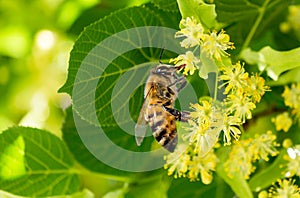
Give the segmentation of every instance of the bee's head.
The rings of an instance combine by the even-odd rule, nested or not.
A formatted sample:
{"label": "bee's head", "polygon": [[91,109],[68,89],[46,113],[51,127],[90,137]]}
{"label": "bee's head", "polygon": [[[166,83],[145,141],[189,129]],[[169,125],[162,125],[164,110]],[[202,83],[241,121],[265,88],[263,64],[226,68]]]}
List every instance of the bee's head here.
{"label": "bee's head", "polygon": [[171,75],[182,68],[183,67],[186,65],[175,66],[163,64],[161,64],[157,66],[153,69],[152,68],[152,73],[155,74],[167,75]]}
{"label": "bee's head", "polygon": [[152,70],[152,73],[157,74],[167,75],[172,73],[176,71],[177,70],[173,67],[174,66],[161,64],[157,66]]}

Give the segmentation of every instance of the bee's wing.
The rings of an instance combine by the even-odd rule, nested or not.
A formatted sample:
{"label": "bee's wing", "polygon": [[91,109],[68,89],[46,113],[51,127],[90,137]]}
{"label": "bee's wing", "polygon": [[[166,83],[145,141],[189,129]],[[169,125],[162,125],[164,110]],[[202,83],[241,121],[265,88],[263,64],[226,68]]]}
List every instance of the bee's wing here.
{"label": "bee's wing", "polygon": [[149,94],[153,87],[151,87],[148,92],[144,100],[144,102],[141,109],[138,119],[137,124],[135,126],[135,137],[137,145],[140,146],[143,141],[143,140],[145,136],[148,124],[148,121],[144,118],[147,117],[147,111],[150,99],[149,96],[151,94]]}

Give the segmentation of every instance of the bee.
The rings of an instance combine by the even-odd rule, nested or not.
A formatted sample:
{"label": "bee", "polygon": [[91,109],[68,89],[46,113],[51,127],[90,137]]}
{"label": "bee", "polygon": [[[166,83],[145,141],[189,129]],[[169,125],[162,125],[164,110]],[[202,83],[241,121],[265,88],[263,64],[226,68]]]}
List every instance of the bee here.
{"label": "bee", "polygon": [[177,66],[168,65],[160,63],[160,64],[151,70],[145,86],[144,95],[144,100],[138,119],[137,123],[135,126],[135,137],[137,145],[140,146],[145,136],[148,124],[150,125],[153,135],[157,142],[170,152],[173,152],[177,144],[178,140],[176,125],[176,121],[182,121],[186,122],[189,117],[189,112],[181,112],[175,109],[174,108],[174,104],[180,90],[184,88],[187,82],[185,76],[178,76],[176,72],[185,66],[185,64]]}

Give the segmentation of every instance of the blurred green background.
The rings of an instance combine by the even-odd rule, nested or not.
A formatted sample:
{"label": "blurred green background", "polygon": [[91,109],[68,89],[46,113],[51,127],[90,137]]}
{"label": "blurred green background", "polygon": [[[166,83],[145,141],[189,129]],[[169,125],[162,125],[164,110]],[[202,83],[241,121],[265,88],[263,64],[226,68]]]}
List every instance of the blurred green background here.
{"label": "blurred green background", "polygon": [[46,129],[59,135],[64,116],[63,110],[71,104],[70,97],[66,94],[58,94],[57,90],[62,86],[66,79],[69,55],[74,42],[84,27],[117,9],[131,6],[141,4],[146,1],[129,0],[123,1],[112,1],[108,0],[104,1],[90,0],[33,0],[27,1],[19,0],[9,1],[1,0],[0,3],[0,106],[0,131],[14,125],[28,126]]}

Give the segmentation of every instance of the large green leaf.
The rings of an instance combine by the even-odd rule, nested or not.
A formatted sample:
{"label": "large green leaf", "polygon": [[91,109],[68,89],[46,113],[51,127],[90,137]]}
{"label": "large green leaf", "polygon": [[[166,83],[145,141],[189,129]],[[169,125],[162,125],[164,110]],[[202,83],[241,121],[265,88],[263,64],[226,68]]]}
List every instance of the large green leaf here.
{"label": "large green leaf", "polygon": [[[124,9],[110,15],[87,27],[78,39],[71,53],[67,83],[60,90],[71,94],[73,101],[74,119],[72,133],[78,133],[90,152],[105,164],[114,168],[127,171],[146,171],[161,168],[164,163],[162,155],[167,154],[163,148],[157,149],[152,154],[148,152],[152,146],[153,139],[150,130],[141,147],[137,147],[134,136],[134,126],[143,102],[143,85],[149,74],[149,70],[159,63],[160,48],[165,47],[163,59],[182,52],[183,48],[181,48],[178,41],[173,38],[176,30],[168,27],[177,28],[179,21],[179,14],[163,11],[152,5]],[[179,95],[181,108],[187,109],[190,102],[197,102],[197,97],[192,87],[188,85]],[[96,166],[97,171],[108,172]],[[79,151],[76,155],[83,155]],[[140,155],[138,151],[144,151]],[[70,149],[73,151],[74,146]]]}
{"label": "large green leaf", "polygon": [[[67,113],[65,122],[62,129],[63,133],[63,138],[67,144],[70,150],[73,154],[77,161],[86,168],[92,171],[97,172],[104,173],[103,178],[109,178],[114,179],[114,176],[116,180],[126,181],[132,174],[124,171],[113,168],[107,165],[96,158],[88,149],[84,144],[81,139],[74,122],[74,118],[81,121],[77,122],[77,127],[84,128],[87,133],[94,131],[93,128],[97,128],[95,126],[81,119],[74,111],[74,115],[72,112],[72,108],[68,108],[66,113]],[[89,134],[92,136],[94,134]],[[125,140],[125,142],[127,141],[129,140]]]}
{"label": "large green leaf", "polygon": [[[178,27],[179,16],[173,13],[164,12],[150,5],[147,7],[139,7],[124,9],[114,13],[107,17],[87,27],[78,39],[71,53],[68,77],[67,81],[60,91],[64,91],[68,93],[72,96],[74,108],[82,118],[94,124],[98,125],[98,118],[102,126],[118,126],[115,122],[111,107],[112,102],[119,100],[120,94],[124,93],[125,88],[127,92],[133,91],[144,82],[148,74],[149,69],[158,63],[159,54],[161,50],[156,48],[161,48],[174,43],[180,49],[178,43],[174,39],[175,29],[171,29],[157,30],[154,26]],[[133,105],[130,109],[133,111],[140,108],[143,98],[142,93],[142,89],[138,89],[135,96]],[[124,82],[118,85],[120,90],[116,90],[115,86],[120,79],[127,72],[126,80],[123,77]],[[132,118],[128,117],[121,121],[125,124]],[[137,118],[137,112],[134,112],[134,117]],[[117,94],[112,98],[113,91]],[[165,35],[164,30],[169,31]],[[97,118],[94,116],[96,110]],[[128,104],[125,100],[123,104]],[[115,111],[120,111],[121,107]]]}
{"label": "large green leaf", "polygon": [[[108,179],[123,182],[131,182],[147,180],[151,179],[152,177],[156,178],[162,172],[159,170],[154,170],[149,172],[143,173],[133,173],[122,169],[122,164],[130,164],[133,159],[125,153],[121,153],[114,152],[113,148],[101,148],[101,144],[100,147],[99,152],[103,154],[99,156],[97,152],[93,152],[94,150],[83,142],[77,130],[80,129],[84,129],[87,134],[92,138],[90,139],[95,139],[95,143],[102,141],[97,138],[97,127],[83,120],[81,120],[79,116],[69,108],[67,111],[66,121],[63,127],[63,138],[66,142],[70,150],[73,154],[77,161],[86,168],[91,171],[89,179],[96,178]],[[127,137],[123,135],[117,135],[111,138],[117,142],[124,147],[128,149],[133,149],[137,147],[135,143],[133,144],[126,144],[132,137]],[[151,161],[147,161],[147,159],[142,160],[136,164],[141,168],[149,166],[157,162]],[[145,147],[140,148],[143,151],[150,147],[150,137],[145,143]],[[158,157],[153,156],[152,160],[161,161],[163,164],[162,156],[159,155]],[[77,120],[76,127],[74,121],[74,120]],[[106,159],[101,158],[104,156]],[[121,169],[117,167],[121,167]]]}
{"label": "large green leaf", "polygon": [[[99,179],[108,179],[111,181],[117,181],[124,182],[129,184],[128,189],[120,188],[121,189],[116,189],[105,194],[105,197],[122,197],[126,195],[126,197],[153,197],[153,194],[164,196],[167,190],[169,185],[169,181],[163,178],[165,173],[160,170],[156,171],[152,171],[144,173],[133,173],[121,170],[113,167],[107,164],[96,157],[98,155],[93,155],[84,144],[81,139],[79,135],[75,126],[74,117],[78,117],[76,119],[80,119],[76,113],[72,114],[72,110],[70,107],[67,111],[66,121],[63,127],[63,139],[65,140],[78,162],[88,169],[92,171],[88,175],[88,179],[97,183]],[[108,149],[109,155],[107,153],[106,157],[115,160],[120,163],[128,163],[128,160],[132,160],[125,156],[121,156],[115,153]],[[81,122],[76,124],[76,126],[81,128],[85,128],[87,133],[91,132],[95,126],[90,124],[87,122],[82,120]],[[113,138],[120,141],[127,142],[127,140],[122,136],[117,136]],[[131,145],[127,145],[127,147],[137,147],[133,144]],[[149,164],[156,163],[150,161]],[[105,153],[104,150],[100,151]],[[141,163],[140,166],[144,166]],[[94,134],[89,134],[92,136]]]}
{"label": "large green leaf", "polygon": [[80,190],[81,186],[77,170],[73,167],[74,161],[65,144],[60,139],[46,131],[30,128],[20,127],[16,127],[5,130],[0,136],[0,189],[15,194],[25,196],[44,196],[65,195],[72,194]]}

